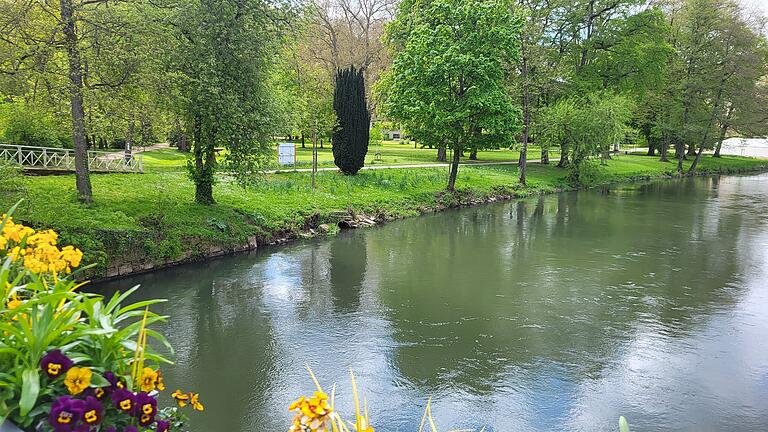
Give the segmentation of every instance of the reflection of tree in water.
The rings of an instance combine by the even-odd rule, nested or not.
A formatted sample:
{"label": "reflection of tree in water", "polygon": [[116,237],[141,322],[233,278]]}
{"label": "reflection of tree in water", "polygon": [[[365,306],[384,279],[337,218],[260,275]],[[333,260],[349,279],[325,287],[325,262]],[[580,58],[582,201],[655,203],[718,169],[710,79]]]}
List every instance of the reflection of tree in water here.
{"label": "reflection of tree in water", "polygon": [[[430,389],[453,385],[479,393],[491,392],[511,366],[534,372],[544,363],[567,365],[564,369],[576,381],[601,373],[640,327],[652,321],[672,337],[683,337],[700,327],[701,318],[738,299],[740,290],[724,290],[743,263],[743,249],[736,246],[741,223],[739,214],[708,207],[709,185],[702,180],[691,183],[654,183],[640,187],[596,193],[570,193],[410,221],[399,228],[398,242],[370,234],[369,241],[390,251],[375,255],[388,258],[373,263],[382,273],[380,293],[399,343],[393,358],[401,374]],[[684,202],[668,197],[684,194]],[[717,231],[701,232],[707,224]]]}
{"label": "reflection of tree in water", "polygon": [[339,312],[351,312],[359,309],[361,290],[367,267],[367,256],[365,236],[349,232],[342,234],[332,241],[329,252],[330,282],[334,309]]}

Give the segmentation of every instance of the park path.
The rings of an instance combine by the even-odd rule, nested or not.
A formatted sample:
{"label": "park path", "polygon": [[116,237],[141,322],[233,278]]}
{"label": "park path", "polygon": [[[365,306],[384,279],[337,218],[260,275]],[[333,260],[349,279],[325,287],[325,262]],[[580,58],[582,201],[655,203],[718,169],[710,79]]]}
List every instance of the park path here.
{"label": "park path", "polygon": [[[167,143],[158,143],[148,146],[135,146],[132,151],[132,154],[136,154],[150,151],[171,148]],[[116,151],[99,157],[102,159],[107,160],[113,160],[123,158],[125,157],[125,151]]]}

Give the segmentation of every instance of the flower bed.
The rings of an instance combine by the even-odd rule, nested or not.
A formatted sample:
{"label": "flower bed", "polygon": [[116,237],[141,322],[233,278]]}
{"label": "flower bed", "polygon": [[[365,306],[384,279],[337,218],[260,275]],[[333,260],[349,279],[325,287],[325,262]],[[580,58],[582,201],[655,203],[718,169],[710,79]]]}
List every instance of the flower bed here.
{"label": "flower bed", "polygon": [[172,395],[178,406],[160,408],[156,396],[165,389],[160,366],[171,361],[153,348],[153,344],[163,345],[169,353],[173,351],[165,338],[148,327],[165,318],[151,312],[149,307],[161,300],[150,300],[126,305],[126,300],[136,288],[115,295],[108,300],[99,295],[81,292],[74,276],[81,264],[82,252],[71,246],[58,247],[58,234],[50,230],[38,231],[14,222],[10,213],[1,217],[0,228],[0,394],[0,424],[10,422],[25,431],[58,432],[130,432],[182,430],[186,418],[182,407],[200,411],[204,409],[198,394],[176,390]]}

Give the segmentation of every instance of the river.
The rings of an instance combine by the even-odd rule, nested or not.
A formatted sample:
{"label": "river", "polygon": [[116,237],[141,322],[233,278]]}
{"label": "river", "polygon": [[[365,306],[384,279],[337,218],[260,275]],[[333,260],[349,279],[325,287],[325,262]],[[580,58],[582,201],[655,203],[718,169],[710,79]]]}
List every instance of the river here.
{"label": "river", "polygon": [[352,414],[348,370],[355,370],[377,432],[416,431],[428,396],[433,396],[433,414],[441,430],[485,427],[485,431],[616,431],[618,415],[625,415],[635,431],[755,431],[768,429],[768,174],[663,181],[560,194],[446,212],[391,223],[386,226],[168,269],[94,287],[104,291],[143,285],[134,298],[162,297],[170,300],[154,310],[172,317],[161,327],[176,349],[176,364],[163,369],[169,389],[199,390],[207,412],[192,417],[192,432],[286,431],[291,417],[286,405],[314,388],[303,366],[309,363],[327,389],[337,382],[337,409]]}

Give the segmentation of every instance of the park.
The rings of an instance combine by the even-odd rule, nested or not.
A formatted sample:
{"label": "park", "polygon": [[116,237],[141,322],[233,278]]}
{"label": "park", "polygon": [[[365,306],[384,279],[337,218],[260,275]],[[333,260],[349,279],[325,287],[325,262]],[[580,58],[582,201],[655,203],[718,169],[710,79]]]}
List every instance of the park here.
{"label": "park", "polygon": [[0,432],[197,432],[244,431],[335,432],[764,430],[768,413],[765,379],[768,369],[768,171],[768,9],[735,0],[301,0],[197,0],[20,2],[0,1],[0,395]]}

